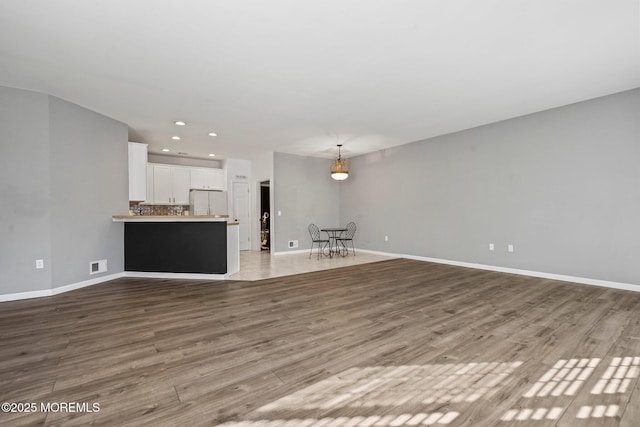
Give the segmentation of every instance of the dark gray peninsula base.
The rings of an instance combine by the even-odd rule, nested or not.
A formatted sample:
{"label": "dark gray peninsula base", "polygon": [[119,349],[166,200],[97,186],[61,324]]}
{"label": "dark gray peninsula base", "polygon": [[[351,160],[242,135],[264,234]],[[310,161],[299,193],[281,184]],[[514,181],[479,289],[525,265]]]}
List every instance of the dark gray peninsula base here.
{"label": "dark gray peninsula base", "polygon": [[126,276],[189,278],[204,278],[223,279],[239,271],[239,260],[238,223],[227,223],[227,216],[143,216],[113,215],[113,221],[124,222],[124,267]]}
{"label": "dark gray peninsula base", "polygon": [[125,271],[222,274],[227,274],[227,222],[126,222],[124,236],[125,250]]}

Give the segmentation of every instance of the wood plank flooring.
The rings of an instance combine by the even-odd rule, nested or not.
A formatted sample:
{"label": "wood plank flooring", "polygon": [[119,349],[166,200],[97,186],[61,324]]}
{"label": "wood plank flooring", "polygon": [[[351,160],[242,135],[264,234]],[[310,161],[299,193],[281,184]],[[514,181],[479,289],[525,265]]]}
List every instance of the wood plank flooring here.
{"label": "wood plank flooring", "polygon": [[640,426],[640,293],[408,260],[398,259],[251,282],[214,282],[127,278],[47,298],[0,303],[0,402],[36,403],[36,411],[0,413],[0,426],[124,425],[222,425],[226,427],[313,426],[624,426]]}

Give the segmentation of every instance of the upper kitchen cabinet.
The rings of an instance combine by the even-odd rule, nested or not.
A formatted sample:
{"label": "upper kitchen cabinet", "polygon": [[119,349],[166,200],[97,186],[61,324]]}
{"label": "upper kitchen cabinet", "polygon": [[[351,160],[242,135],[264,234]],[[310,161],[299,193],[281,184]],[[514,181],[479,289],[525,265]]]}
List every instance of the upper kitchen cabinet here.
{"label": "upper kitchen cabinet", "polygon": [[147,193],[146,198],[145,200],[150,203],[154,203],[154,165],[152,164],[147,164]]}
{"label": "upper kitchen cabinet", "polygon": [[147,200],[147,144],[128,142],[128,165],[129,187],[129,201],[143,201]]}
{"label": "upper kitchen cabinet", "polygon": [[179,166],[154,164],[153,167],[153,203],[160,204],[180,204],[185,205],[189,204],[190,176],[190,168]]}
{"label": "upper kitchen cabinet", "polygon": [[224,173],[222,169],[206,168],[191,167],[190,171],[191,189],[206,190],[217,190],[224,191]]}

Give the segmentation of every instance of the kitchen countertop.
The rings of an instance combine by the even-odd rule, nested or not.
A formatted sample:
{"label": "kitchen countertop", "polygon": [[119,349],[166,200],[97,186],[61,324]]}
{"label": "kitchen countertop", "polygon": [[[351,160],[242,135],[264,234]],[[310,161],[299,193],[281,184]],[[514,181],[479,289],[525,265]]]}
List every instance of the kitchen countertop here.
{"label": "kitchen countertop", "polygon": [[216,222],[227,221],[229,215],[151,215],[113,215],[111,219],[115,222]]}

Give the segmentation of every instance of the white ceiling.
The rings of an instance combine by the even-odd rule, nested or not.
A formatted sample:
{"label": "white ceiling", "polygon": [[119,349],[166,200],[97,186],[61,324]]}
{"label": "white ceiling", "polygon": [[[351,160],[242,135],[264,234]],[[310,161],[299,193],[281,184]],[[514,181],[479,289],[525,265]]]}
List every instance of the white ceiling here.
{"label": "white ceiling", "polygon": [[[131,140],[148,143],[151,153],[163,148],[190,153],[189,157],[250,157],[256,152],[273,151],[324,157],[336,156],[336,143],[344,143],[343,154],[351,156],[630,89],[640,86],[640,0],[162,0],[0,0],[0,84],[52,94],[129,124]],[[180,118],[189,124],[179,129],[172,123]],[[215,139],[206,135],[211,130],[220,134]],[[182,137],[180,142],[171,141],[172,134]]]}

